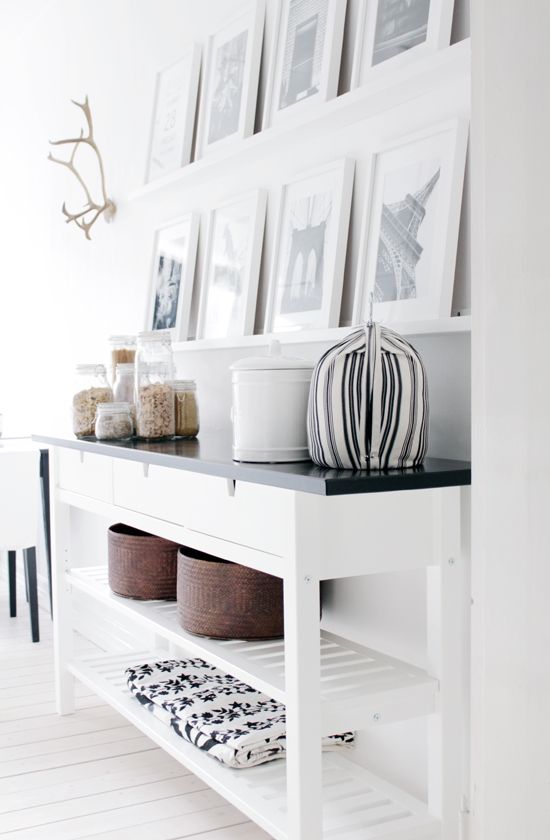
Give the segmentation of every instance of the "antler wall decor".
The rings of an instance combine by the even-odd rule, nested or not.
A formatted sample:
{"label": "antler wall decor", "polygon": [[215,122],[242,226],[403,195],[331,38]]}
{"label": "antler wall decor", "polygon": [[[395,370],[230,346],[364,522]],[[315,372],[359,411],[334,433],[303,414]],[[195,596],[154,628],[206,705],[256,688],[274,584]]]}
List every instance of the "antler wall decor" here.
{"label": "antler wall decor", "polygon": [[[69,169],[75,176],[85,193],[86,203],[81,211],[74,213],[68,212],[65,201],[62,206],[62,212],[66,219],[67,224],[73,222],[84,232],[87,239],[91,239],[90,230],[99,217],[103,214],[105,221],[110,222],[114,217],[116,210],[116,204],[107,196],[103,164],[100,152],[93,135],[93,124],[91,112],[87,95],[83,103],[71,100],[84,114],[87,124],[87,135],[82,128],[79,137],[48,142],[53,146],[73,145],[69,159],[65,160],[54,157],[50,150],[48,159]],[[94,151],[98,161],[102,196],[102,204],[96,203],[92,198],[91,192],[77,168],[75,162],[77,152],[83,143]]]}

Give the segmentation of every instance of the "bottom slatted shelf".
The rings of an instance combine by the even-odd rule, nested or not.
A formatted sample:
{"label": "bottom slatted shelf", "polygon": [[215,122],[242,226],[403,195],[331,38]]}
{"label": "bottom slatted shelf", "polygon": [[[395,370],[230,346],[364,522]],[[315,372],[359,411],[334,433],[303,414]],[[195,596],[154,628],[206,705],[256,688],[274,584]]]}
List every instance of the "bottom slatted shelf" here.
{"label": "bottom slatted shelf", "polygon": [[[144,733],[278,840],[287,840],[286,821],[286,785],[285,762],[280,760],[253,768],[236,770],[225,767],[197,748],[183,740],[146,710],[132,697],[124,682],[124,668],[129,664],[166,656],[166,652],[135,651],[112,655],[104,654],[84,657],[72,662],[69,668],[72,674],[91,688]],[[440,836],[440,823],[429,814],[424,804],[373,775],[349,759],[351,749],[345,758],[341,753],[326,753],[323,757],[323,778],[324,840],[426,840]]]}

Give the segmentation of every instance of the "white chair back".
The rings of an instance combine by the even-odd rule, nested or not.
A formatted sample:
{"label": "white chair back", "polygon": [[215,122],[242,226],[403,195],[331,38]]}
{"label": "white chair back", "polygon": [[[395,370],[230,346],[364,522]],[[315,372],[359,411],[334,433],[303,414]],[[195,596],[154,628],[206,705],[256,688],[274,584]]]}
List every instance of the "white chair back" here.
{"label": "white chair back", "polygon": [[39,513],[39,462],[40,454],[37,448],[25,447],[14,447],[0,442],[0,550],[17,550],[37,545]]}

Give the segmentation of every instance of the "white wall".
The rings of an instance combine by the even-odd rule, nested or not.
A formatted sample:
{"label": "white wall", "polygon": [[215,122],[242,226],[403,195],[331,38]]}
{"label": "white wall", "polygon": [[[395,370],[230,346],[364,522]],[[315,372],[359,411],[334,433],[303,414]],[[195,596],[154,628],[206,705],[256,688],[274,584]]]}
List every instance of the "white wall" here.
{"label": "white wall", "polygon": [[494,0],[472,5],[473,74],[475,79],[473,109],[474,256],[473,273],[473,444],[474,474],[473,497],[473,636],[475,669],[473,716],[474,836],[478,840],[544,840],[550,836],[550,610],[550,477],[548,343],[550,269],[542,251],[550,230],[550,207],[546,196],[550,177],[550,121],[548,108],[550,7],[546,0],[507,4]]}
{"label": "white wall", "polygon": [[[127,193],[142,184],[155,72],[178,57],[187,42],[202,39],[210,26],[239,5],[240,0],[56,0],[38,5],[38,16],[19,18],[24,0],[5,0],[0,11],[18,8],[17,21],[0,36],[0,98],[2,109],[0,233],[3,251],[0,310],[0,411],[5,411],[7,432],[21,432],[68,425],[73,366],[76,362],[106,360],[106,337],[112,332],[136,332],[143,324],[154,225],[182,212],[187,201],[204,211],[217,192],[201,185],[190,195],[175,194],[145,205],[127,202]],[[360,585],[343,583],[326,587],[325,622],[334,630],[344,629],[352,637],[422,665],[426,662],[425,590],[423,572],[399,576],[377,576]],[[69,196],[78,201],[68,173],[46,161],[48,138],[64,137],[79,128],[79,115],[69,99],[82,99],[89,94],[99,143],[104,154],[109,192],[118,204],[118,214],[112,226],[98,221],[90,244],[80,232],[63,224],[59,206]],[[298,146],[277,167],[250,175],[270,190],[265,258],[256,321],[261,329],[277,189],[283,175],[346,153],[358,159],[353,221],[356,230],[362,212],[364,175],[369,149],[386,136],[420,127],[435,106],[429,97],[371,124],[344,128],[310,147]],[[431,390],[431,455],[469,457],[469,340],[465,335],[416,339],[427,365]],[[380,729],[363,736],[360,753],[371,767],[420,795],[425,793],[424,741],[425,720]],[[178,354],[179,374],[197,377],[203,429],[229,430],[229,363],[245,351]],[[469,308],[468,204],[462,224],[454,308]],[[350,319],[358,238],[351,236],[342,310],[343,323]],[[340,88],[348,89],[356,0],[351,0]],[[456,41],[468,34],[468,3],[458,0],[453,36]],[[289,353],[317,358],[326,346],[289,347]],[[82,554],[89,550],[93,563],[103,537],[82,540]],[[439,97],[440,119],[454,112],[454,99]],[[274,21],[274,0],[268,0],[267,55]],[[239,189],[228,171],[218,189]]]}

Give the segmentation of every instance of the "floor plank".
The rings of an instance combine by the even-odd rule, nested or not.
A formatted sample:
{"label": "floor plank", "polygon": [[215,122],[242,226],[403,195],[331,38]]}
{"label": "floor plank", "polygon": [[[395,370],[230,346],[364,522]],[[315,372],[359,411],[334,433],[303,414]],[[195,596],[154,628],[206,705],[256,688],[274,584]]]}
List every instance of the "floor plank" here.
{"label": "floor plank", "polygon": [[[87,837],[97,840],[205,840],[270,840],[269,836],[141,733],[88,689],[76,682],[76,713],[60,717],[55,710],[51,622],[47,613],[41,611],[41,643],[32,645],[26,605],[20,596],[19,618],[9,619],[6,581],[0,577],[0,662],[3,678],[0,694],[0,840],[76,840]],[[82,639],[77,646],[85,651],[90,644]]]}

